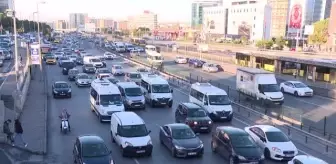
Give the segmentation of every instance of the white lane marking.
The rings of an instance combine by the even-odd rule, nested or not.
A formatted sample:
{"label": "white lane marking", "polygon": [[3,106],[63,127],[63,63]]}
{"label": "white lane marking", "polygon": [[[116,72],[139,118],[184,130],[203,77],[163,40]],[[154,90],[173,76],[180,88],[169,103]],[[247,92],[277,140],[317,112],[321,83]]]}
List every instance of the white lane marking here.
{"label": "white lane marking", "polygon": [[134,158],[133,159],[136,164],[140,164],[138,160]]}
{"label": "white lane marking", "polygon": [[[251,126],[251,125],[242,120],[238,119],[234,117],[232,118],[239,122],[247,126]],[[173,87],[173,88],[183,94],[188,96],[188,94],[181,90],[175,87]],[[299,149],[297,150],[306,155],[312,156],[310,154],[302,150]]]}
{"label": "white lane marking", "polygon": [[3,80],[2,84],[0,86],[0,90],[2,88],[5,82],[6,82],[9,75],[10,74],[12,73],[15,67],[14,68],[14,64],[12,68],[9,72],[5,73],[1,73],[1,76],[5,76],[5,78]]}

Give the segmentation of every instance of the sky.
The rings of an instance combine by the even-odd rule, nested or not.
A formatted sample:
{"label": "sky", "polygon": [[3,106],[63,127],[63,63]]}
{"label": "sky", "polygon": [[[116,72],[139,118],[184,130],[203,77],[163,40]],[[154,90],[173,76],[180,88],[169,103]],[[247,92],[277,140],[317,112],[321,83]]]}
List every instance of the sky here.
{"label": "sky", "polygon": [[191,4],[192,0],[43,0],[45,1],[37,0],[15,0],[15,8],[17,12],[19,18],[28,19],[33,20],[33,14],[36,10],[38,2],[45,2],[45,4],[39,4],[39,17],[41,21],[50,21],[63,19],[68,20],[69,18],[69,13],[88,13],[89,17],[102,18],[111,18],[120,20],[125,19],[129,16],[135,15],[143,13],[144,10],[148,10],[157,14],[158,14],[158,22],[178,22],[189,22],[191,17]]}

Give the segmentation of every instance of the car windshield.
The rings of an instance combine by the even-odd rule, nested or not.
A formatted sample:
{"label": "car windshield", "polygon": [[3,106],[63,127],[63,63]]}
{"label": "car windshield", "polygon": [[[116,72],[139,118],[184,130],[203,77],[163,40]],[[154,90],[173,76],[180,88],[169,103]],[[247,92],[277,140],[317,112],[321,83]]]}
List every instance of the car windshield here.
{"label": "car windshield", "polygon": [[99,59],[91,59],[90,62],[101,62],[101,60]]}
{"label": "car windshield", "polygon": [[72,62],[64,62],[63,64],[62,62],[62,67],[75,67],[74,63]]}
{"label": "car windshield", "polygon": [[121,105],[122,103],[122,99],[120,94],[115,94],[111,95],[100,95],[100,101],[101,105]]}
{"label": "car windshield", "polygon": [[119,82],[119,80],[112,78],[107,79],[112,83],[115,84]]}
{"label": "car windshield", "polygon": [[173,128],[172,131],[172,138],[177,139],[188,139],[195,138],[196,136],[194,132],[188,127],[185,127],[181,128]]}
{"label": "car windshield", "polygon": [[206,117],[207,116],[206,112],[202,109],[189,109],[187,114],[189,118],[190,117]]}
{"label": "car windshield", "polygon": [[79,78],[77,79],[90,79],[88,75],[81,75],[77,77]]}
{"label": "car windshield", "polygon": [[69,85],[66,83],[56,83],[55,86],[55,88],[69,88]]}
{"label": "car windshield", "polygon": [[138,87],[134,88],[125,88],[125,95],[128,96],[142,96],[143,95],[142,90]]}
{"label": "car windshield", "polygon": [[77,58],[77,56],[75,55],[72,55],[68,57],[72,58]]}
{"label": "car windshield", "polygon": [[210,95],[208,96],[209,100],[209,104],[212,105],[230,105],[231,103],[228,96],[226,95]]}
{"label": "car windshield", "polygon": [[143,68],[144,69],[138,69],[138,72],[150,72],[148,70]]}
{"label": "car windshield", "polygon": [[98,70],[98,73],[110,73],[110,71],[106,69],[102,69]]}
{"label": "car windshield", "polygon": [[161,56],[153,56],[153,59],[156,60],[163,60],[163,57]]}
{"label": "car windshield", "polygon": [[113,68],[118,69],[122,69],[122,67],[120,66],[116,66]]}
{"label": "car windshield", "polygon": [[86,64],[85,67],[94,67],[93,64]]}
{"label": "car windshield", "polygon": [[306,88],[307,86],[305,84],[301,83],[293,83],[296,89],[297,88]]}
{"label": "car windshield", "polygon": [[69,60],[69,58],[67,57],[61,57],[60,60]]}
{"label": "car windshield", "polygon": [[168,84],[153,84],[152,87],[152,93],[170,93],[170,88]]}
{"label": "car windshield", "polygon": [[235,135],[231,137],[231,142],[233,146],[234,147],[239,148],[256,147],[256,145],[253,139],[248,135]]}
{"label": "car windshield", "polygon": [[130,78],[141,78],[141,75],[136,73],[131,73],[130,76]]}
{"label": "car windshield", "polygon": [[260,86],[259,90],[263,92],[280,92],[280,89],[278,85],[276,84],[259,84]]}
{"label": "car windshield", "polygon": [[118,135],[122,136],[123,137],[140,137],[147,136],[148,134],[147,128],[146,128],[145,124],[141,124],[139,125],[130,125],[122,126],[118,126]]}
{"label": "car windshield", "polygon": [[55,57],[53,56],[46,56],[46,59],[55,59]]}
{"label": "car windshield", "polygon": [[265,132],[267,139],[270,142],[286,142],[290,141],[288,137],[283,133],[279,131],[275,131],[277,132]]}
{"label": "car windshield", "polygon": [[82,153],[83,157],[96,157],[105,156],[109,155],[109,151],[105,144],[103,143],[84,143],[86,144],[82,144]]}

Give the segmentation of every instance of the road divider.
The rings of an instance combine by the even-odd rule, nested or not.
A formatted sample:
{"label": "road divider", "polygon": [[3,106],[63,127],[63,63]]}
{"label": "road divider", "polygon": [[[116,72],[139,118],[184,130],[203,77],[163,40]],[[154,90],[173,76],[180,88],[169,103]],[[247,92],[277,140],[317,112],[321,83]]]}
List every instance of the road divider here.
{"label": "road divider", "polygon": [[[324,150],[323,152],[319,151],[324,155],[326,155],[330,158],[334,158],[330,155],[336,152],[336,144],[333,142],[321,137],[312,134],[304,131],[299,128],[295,127],[290,124],[278,119],[263,114],[233,100],[232,102],[235,118],[241,121],[247,121],[253,124],[267,124],[275,126],[282,130],[286,133],[295,141],[300,143],[306,147],[312,150]],[[179,76],[168,72],[160,71],[156,70],[156,72],[166,78],[172,86],[173,86],[181,92],[187,95],[189,91],[190,85],[190,81],[184,77]],[[123,59],[131,64],[137,65],[151,69],[150,65],[146,63],[142,63],[134,59],[130,58],[125,58]]]}

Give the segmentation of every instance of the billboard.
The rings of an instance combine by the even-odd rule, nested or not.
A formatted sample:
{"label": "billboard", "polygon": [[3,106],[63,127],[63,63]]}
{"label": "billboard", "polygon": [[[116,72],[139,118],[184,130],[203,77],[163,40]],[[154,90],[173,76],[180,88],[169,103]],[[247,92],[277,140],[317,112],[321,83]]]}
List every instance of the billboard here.
{"label": "billboard", "polygon": [[30,47],[30,52],[31,64],[34,65],[39,65],[40,63],[40,58],[39,51],[40,45],[38,44],[31,44]]}
{"label": "billboard", "polygon": [[303,18],[303,8],[299,1],[298,3],[291,4],[291,6],[289,16],[289,28],[296,29],[300,29],[302,28]]}

